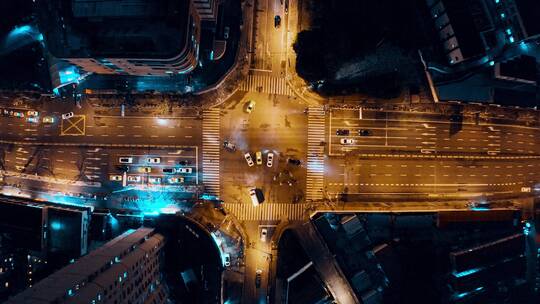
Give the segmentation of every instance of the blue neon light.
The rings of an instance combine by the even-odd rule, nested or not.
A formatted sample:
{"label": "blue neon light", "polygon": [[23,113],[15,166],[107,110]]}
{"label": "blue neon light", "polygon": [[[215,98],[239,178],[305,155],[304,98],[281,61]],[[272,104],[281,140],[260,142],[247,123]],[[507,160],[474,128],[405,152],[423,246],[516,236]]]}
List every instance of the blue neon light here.
{"label": "blue neon light", "polygon": [[50,226],[52,230],[60,230],[64,228],[63,224],[59,222],[54,221],[50,223]]}
{"label": "blue neon light", "polygon": [[78,71],[74,66],[71,66],[67,68],[59,71],[59,76],[61,84],[63,84],[75,82],[80,78],[80,75]]}
{"label": "blue neon light", "polygon": [[482,269],[480,268],[475,268],[467,270],[457,273],[452,274],[457,278],[465,277],[466,276],[476,273]]}

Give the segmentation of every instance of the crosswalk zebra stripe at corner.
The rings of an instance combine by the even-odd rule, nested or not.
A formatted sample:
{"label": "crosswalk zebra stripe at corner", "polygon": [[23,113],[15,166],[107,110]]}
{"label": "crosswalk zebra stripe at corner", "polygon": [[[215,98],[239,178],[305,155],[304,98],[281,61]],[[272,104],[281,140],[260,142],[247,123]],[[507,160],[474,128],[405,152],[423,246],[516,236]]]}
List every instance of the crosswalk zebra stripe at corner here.
{"label": "crosswalk zebra stripe at corner", "polygon": [[236,216],[238,220],[245,221],[261,221],[265,220],[272,221],[279,221],[285,214],[289,220],[296,221],[307,219],[308,217],[305,211],[307,207],[307,204],[290,204],[268,203],[264,203],[256,207],[249,203],[225,203],[225,209]]}
{"label": "crosswalk zebra stripe at corner", "polygon": [[277,77],[267,75],[263,75],[253,74],[255,75],[250,75],[240,84],[239,90],[243,91],[260,92],[270,94],[284,95],[289,96],[293,96],[294,94],[293,90],[289,87],[287,82],[285,78]]}

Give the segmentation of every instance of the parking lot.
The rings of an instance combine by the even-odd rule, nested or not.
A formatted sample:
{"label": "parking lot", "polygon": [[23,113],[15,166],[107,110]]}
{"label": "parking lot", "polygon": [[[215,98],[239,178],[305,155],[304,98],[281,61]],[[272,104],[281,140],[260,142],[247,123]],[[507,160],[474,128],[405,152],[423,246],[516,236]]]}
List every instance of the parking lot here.
{"label": "parking lot", "polygon": [[175,149],[152,149],[147,151],[147,153],[130,153],[130,150],[114,150],[110,155],[110,163],[115,164],[110,169],[108,173],[110,183],[132,186],[178,186],[183,184],[194,185],[199,185],[199,167],[198,146]]}

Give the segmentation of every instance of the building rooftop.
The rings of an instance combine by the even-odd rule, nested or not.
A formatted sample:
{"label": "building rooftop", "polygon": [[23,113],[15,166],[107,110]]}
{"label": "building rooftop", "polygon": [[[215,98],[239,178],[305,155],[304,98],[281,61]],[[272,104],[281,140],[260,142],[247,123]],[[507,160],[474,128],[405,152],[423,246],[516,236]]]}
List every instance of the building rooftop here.
{"label": "building rooftop", "polygon": [[[62,299],[67,294],[79,292],[78,286],[87,293],[91,293],[97,288],[93,284],[97,284],[101,286],[107,285],[108,281],[113,281],[117,278],[109,275],[100,275],[107,273],[117,273],[119,267],[122,271],[127,271],[127,267],[122,262],[123,256],[129,257],[133,251],[140,257],[142,252],[146,252],[164,238],[160,235],[154,234],[154,230],[149,228],[140,228],[136,230],[129,230],[97,249],[73,263],[68,265],[39,282],[31,288],[14,297],[7,303],[50,303],[55,300]],[[82,286],[90,285],[90,290],[85,290]],[[80,294],[78,298],[83,298]]]}
{"label": "building rooftop", "polygon": [[528,37],[540,34],[540,1],[536,0],[515,0],[516,4],[523,23],[524,28]]}
{"label": "building rooftop", "polygon": [[45,38],[47,47],[52,54],[59,58],[97,58],[101,57],[112,58],[171,58],[181,53],[187,43],[187,33],[190,27],[189,10],[189,0],[184,0],[52,0],[40,2],[39,18],[40,28]]}
{"label": "building rooftop", "polygon": [[475,6],[476,1],[462,0],[452,0],[448,1],[443,1],[445,9],[457,39],[464,58],[468,58],[476,56],[484,52],[485,51],[479,31],[485,25],[483,13],[481,9]]}

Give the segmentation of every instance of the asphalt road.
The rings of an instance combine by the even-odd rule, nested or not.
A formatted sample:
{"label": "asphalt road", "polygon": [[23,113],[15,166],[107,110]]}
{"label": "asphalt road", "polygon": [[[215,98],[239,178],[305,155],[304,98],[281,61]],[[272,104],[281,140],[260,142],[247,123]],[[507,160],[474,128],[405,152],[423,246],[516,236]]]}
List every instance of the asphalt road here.
{"label": "asphalt road", "polygon": [[[328,115],[328,142],[330,142],[329,155],[338,155],[357,150],[366,152],[375,151],[409,151],[427,154],[436,152],[441,153],[466,153],[490,155],[507,154],[540,154],[540,142],[535,135],[538,129],[533,127],[450,122],[450,116],[427,113],[401,112],[362,111],[362,116],[360,120],[360,110],[349,110],[333,109]],[[336,134],[337,130],[349,130],[349,135],[340,136]],[[341,139],[353,139],[353,144],[340,144]],[[372,133],[367,136],[361,136],[358,130],[367,130]]]}
{"label": "asphalt road", "polygon": [[[237,149],[235,152],[224,150],[221,155],[221,169],[222,185],[221,197],[225,202],[234,203],[250,203],[249,188],[257,188],[262,189],[265,195],[265,204],[291,202],[295,195],[303,196],[305,180],[305,168],[287,164],[287,158],[306,159],[306,116],[303,112],[304,107],[283,96],[271,96],[259,93],[249,93],[245,95],[239,93],[228,103],[223,105],[221,123],[222,140],[227,140],[236,145]],[[254,161],[257,150],[263,154],[263,164],[249,167],[244,157],[245,153],[249,152]],[[255,110],[249,114],[244,112],[244,105],[247,100],[256,100]],[[274,153],[274,161],[271,168],[266,165],[268,153]]]}
{"label": "asphalt road", "polygon": [[[36,110],[40,113],[40,123],[32,123],[27,121],[27,117],[23,118],[13,117],[1,117],[0,122],[0,127],[3,131],[2,140],[24,140],[39,143],[75,143],[95,145],[112,143],[130,145],[142,144],[153,145],[191,145],[200,142],[202,121],[197,115],[197,111],[189,109],[176,113],[168,113],[160,115],[152,114],[126,112],[125,116],[121,116],[119,109],[112,109],[104,113],[97,111],[86,102],[82,102],[82,108],[75,107],[71,102],[51,101],[38,108],[21,108],[4,106],[3,108],[25,111]],[[51,124],[42,123],[41,119],[46,116],[54,117],[55,122]],[[75,116],[69,119],[61,119],[61,114],[73,112]]]}
{"label": "asphalt road", "polygon": [[[414,199],[419,194],[433,194],[434,199],[439,194],[465,199],[501,194],[509,194],[522,195],[522,187],[534,187],[539,179],[536,169],[540,164],[540,146],[535,134],[539,130],[535,128],[511,125],[464,123],[456,126],[450,121],[450,117],[423,113],[362,111],[362,118],[358,110],[332,110],[327,115],[327,134],[330,156],[325,163],[325,194],[330,198],[336,198],[341,193],[349,193],[351,199],[360,199],[368,196],[393,194]],[[354,140],[353,144],[343,144],[339,141],[345,138]],[[336,135],[337,129],[349,131],[349,135]],[[366,130],[371,133],[366,136],[359,135],[359,130]]]}

